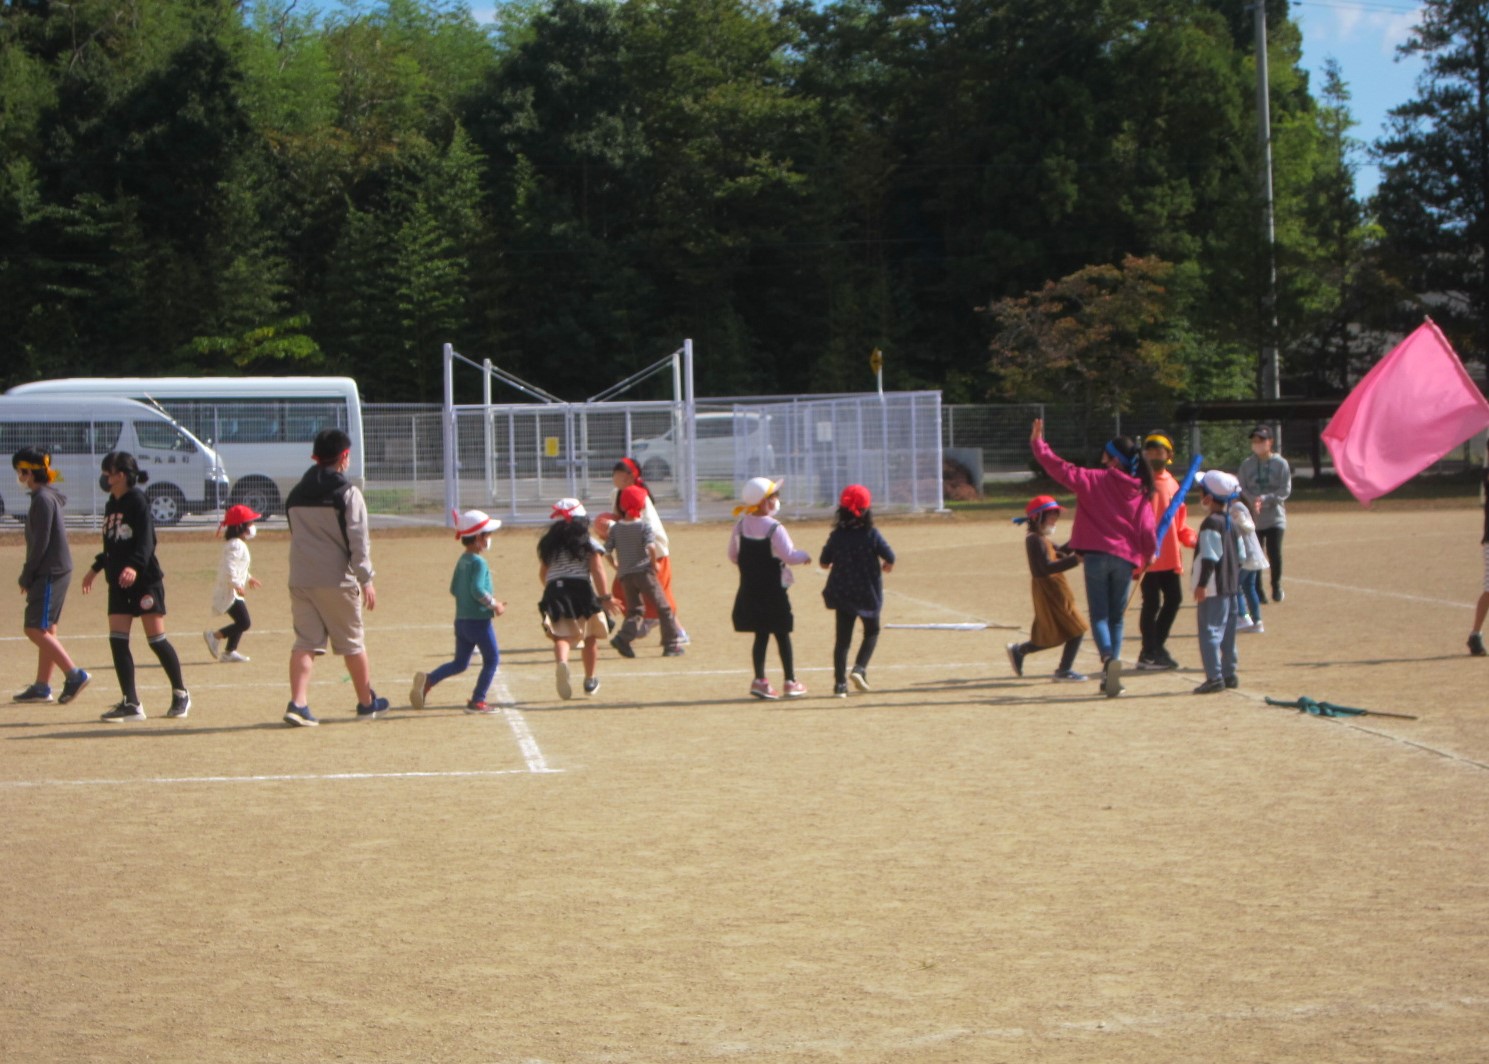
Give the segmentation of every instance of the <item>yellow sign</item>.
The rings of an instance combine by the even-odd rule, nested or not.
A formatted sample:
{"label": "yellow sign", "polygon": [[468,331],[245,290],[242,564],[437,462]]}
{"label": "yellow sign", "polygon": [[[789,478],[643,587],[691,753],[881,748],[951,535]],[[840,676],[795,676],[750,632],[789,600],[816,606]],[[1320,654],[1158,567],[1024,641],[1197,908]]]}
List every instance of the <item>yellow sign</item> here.
{"label": "yellow sign", "polygon": [[871,369],[876,374],[882,371],[883,363],[883,352],[876,347],[871,353],[869,361]]}
{"label": "yellow sign", "polygon": [[544,438],[544,453],[546,457],[553,458],[559,456],[559,444],[560,442],[558,437],[549,436]]}

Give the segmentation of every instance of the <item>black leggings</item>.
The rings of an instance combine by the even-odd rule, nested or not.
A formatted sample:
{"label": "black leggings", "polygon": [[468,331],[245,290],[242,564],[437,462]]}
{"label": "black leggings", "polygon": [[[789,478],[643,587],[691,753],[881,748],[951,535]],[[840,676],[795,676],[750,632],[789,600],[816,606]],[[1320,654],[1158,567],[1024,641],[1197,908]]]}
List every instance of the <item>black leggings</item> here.
{"label": "black leggings", "polygon": [[220,629],[217,634],[226,641],[224,652],[229,653],[237,650],[241,638],[251,627],[251,621],[245,600],[236,599],[227,610],[228,615],[232,618],[233,623]]}
{"label": "black leggings", "polygon": [[[846,681],[847,656],[851,645],[855,621],[861,618],[855,610],[836,610],[836,638],[833,657],[835,682],[843,685]],[[863,638],[855,660],[855,668],[866,669],[874,652],[880,631],[880,622],[878,616],[863,616]]]}
{"label": "black leggings", "polygon": [[1268,529],[1257,529],[1257,536],[1266,553],[1270,566],[1270,578],[1272,597],[1275,599],[1280,589],[1283,572],[1283,541],[1285,528],[1276,527]]}
{"label": "black leggings", "polygon": [[[1065,643],[1059,666],[1060,672],[1068,672],[1072,669],[1074,662],[1083,640],[1083,636],[1078,635]],[[1038,646],[1031,642],[1025,642],[1019,646],[1018,652],[1021,657],[1049,648]]]}
{"label": "black leggings", "polygon": [[1139,616],[1143,655],[1151,657],[1164,650],[1183,599],[1181,578],[1178,572],[1170,570],[1145,574],[1141,582],[1142,603]]}
{"label": "black leggings", "polygon": [[794,657],[790,631],[756,632],[752,649],[752,657],[755,679],[762,681],[765,677],[765,664],[766,654],[771,636],[775,636],[783,670],[785,681],[794,681]]}

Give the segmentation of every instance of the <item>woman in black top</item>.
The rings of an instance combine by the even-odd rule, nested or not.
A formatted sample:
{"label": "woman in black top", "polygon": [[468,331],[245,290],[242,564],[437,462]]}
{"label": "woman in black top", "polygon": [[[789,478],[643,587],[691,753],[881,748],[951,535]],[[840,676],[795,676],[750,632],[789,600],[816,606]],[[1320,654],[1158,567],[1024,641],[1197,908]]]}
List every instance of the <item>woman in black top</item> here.
{"label": "woman in black top", "polygon": [[134,455],[121,451],[107,454],[101,464],[103,482],[110,496],[104,508],[103,547],[83,580],[82,591],[88,594],[99,571],[104,571],[109,586],[108,603],[111,654],[124,699],[101,718],[108,723],[146,719],[137,693],[130,637],[133,618],[139,617],[150,647],[161,664],[172,685],[172,701],[166,717],[185,718],[191,705],[177,654],[166,635],[163,573],[157,559],[155,531],[148,500],[138,485],[148,482],[148,473],[139,469]]}

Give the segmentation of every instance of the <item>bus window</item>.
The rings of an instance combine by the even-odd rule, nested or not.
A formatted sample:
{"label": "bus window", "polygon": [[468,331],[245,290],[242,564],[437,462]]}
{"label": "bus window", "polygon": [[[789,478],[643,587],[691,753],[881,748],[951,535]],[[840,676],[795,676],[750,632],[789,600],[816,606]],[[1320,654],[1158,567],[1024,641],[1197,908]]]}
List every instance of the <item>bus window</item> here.
{"label": "bus window", "polygon": [[196,452],[196,448],[189,439],[174,426],[165,422],[140,421],[135,423],[135,430],[141,449],[168,451],[192,454]]}

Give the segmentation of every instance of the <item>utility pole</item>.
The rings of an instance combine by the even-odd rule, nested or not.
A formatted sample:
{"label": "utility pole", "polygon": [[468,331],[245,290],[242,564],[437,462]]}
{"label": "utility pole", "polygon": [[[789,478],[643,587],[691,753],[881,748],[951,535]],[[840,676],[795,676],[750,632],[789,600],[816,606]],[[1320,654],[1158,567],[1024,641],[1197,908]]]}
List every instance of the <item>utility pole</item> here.
{"label": "utility pole", "polygon": [[1262,309],[1263,332],[1260,355],[1261,365],[1261,397],[1270,400],[1280,399],[1280,359],[1277,344],[1275,242],[1275,219],[1270,121],[1269,80],[1265,0],[1254,0],[1254,12],[1257,89],[1258,137],[1260,164],[1259,184],[1261,193],[1263,234],[1265,239],[1267,277]]}

